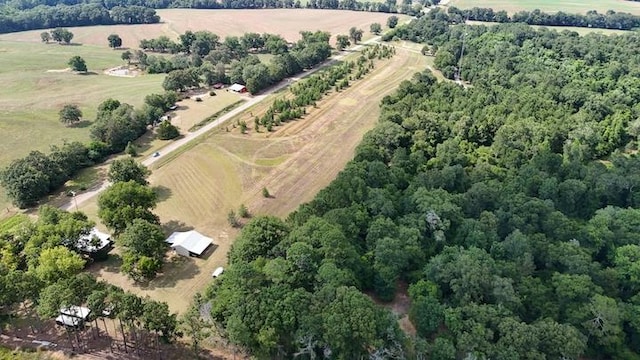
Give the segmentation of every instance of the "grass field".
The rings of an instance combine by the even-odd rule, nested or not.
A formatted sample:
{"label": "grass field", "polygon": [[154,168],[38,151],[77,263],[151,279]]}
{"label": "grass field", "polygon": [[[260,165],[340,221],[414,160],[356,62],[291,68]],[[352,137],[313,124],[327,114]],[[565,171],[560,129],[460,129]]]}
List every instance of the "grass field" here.
{"label": "grass field", "polygon": [[[299,31],[304,30],[314,31],[318,30],[329,31],[332,35],[341,34],[348,34],[349,29],[354,26],[364,31],[364,40],[371,36],[369,32],[370,23],[378,22],[384,26],[390,14],[335,10],[291,9],[234,10],[161,9],[157,11],[161,18],[162,23],[145,25],[125,25],[78,27],[68,28],[74,35],[74,41],[87,44],[106,46],[108,36],[113,33],[119,34],[123,41],[123,46],[132,47],[137,47],[141,39],[147,39],[165,35],[174,39],[187,30],[207,30],[217,34],[222,38],[228,35],[234,35],[239,36],[247,32],[268,33],[280,34],[291,42],[300,39]],[[0,35],[0,40],[15,40],[33,42],[39,42],[41,30],[34,30],[25,32]],[[399,15],[401,22],[408,17],[404,15]]]}
{"label": "grass field", "polygon": [[625,12],[640,15],[640,2],[636,2],[623,0],[484,0],[480,1],[476,0],[450,0],[448,5],[460,8],[470,8],[474,7],[491,8],[495,10],[505,10],[510,13],[513,13],[522,10],[530,10],[539,9],[546,12],[553,12],[562,11],[570,13],[585,13],[590,10],[595,10],[601,13],[611,10],[618,12]]}
{"label": "grass field", "polygon": [[[110,50],[106,46],[102,47],[88,45],[76,46],[63,46],[54,44],[30,43],[0,40],[0,132],[2,136],[0,143],[0,167],[6,166],[11,160],[24,156],[33,150],[48,151],[51,145],[74,140],[85,141],[89,139],[88,122],[82,126],[66,127],[58,121],[58,111],[65,103],[74,103],[79,105],[85,118],[91,121],[94,117],[98,104],[110,97],[135,105],[141,105],[146,94],[162,92],[163,75],[146,75],[134,78],[108,76],[103,73],[105,69],[122,64],[119,51]],[[90,75],[79,75],[64,71],[51,71],[66,69],[68,59],[76,54],[84,58],[89,68]],[[0,191],[0,209],[7,207],[9,202],[1,188]]]}
{"label": "grass field", "polygon": [[[350,159],[363,134],[376,124],[379,113],[379,101],[394,90],[398,84],[426,67],[426,58],[418,53],[400,48],[394,58],[383,63],[363,79],[337,94],[333,93],[317,104],[317,108],[309,108],[306,118],[291,122],[271,133],[250,131],[244,135],[231,125],[238,119],[230,120],[228,126],[223,126],[201,139],[193,146],[189,147],[172,160],[154,169],[150,179],[151,185],[157,189],[161,200],[156,210],[167,232],[178,229],[195,229],[213,238],[217,246],[206,254],[204,258],[182,258],[167,266],[167,272],[145,286],[135,286],[117,270],[118,260],[115,256],[107,266],[93,268],[94,273],[104,280],[143,295],[168,302],[173,311],[183,311],[193,294],[203,289],[211,280],[211,270],[226,263],[226,254],[238,231],[227,224],[227,213],[244,202],[253,214],[269,214],[285,216],[303,202],[311,200],[319,190],[327,186]],[[248,110],[244,115],[257,114],[271,102],[267,100]],[[97,210],[94,201],[80,207],[93,217]],[[266,186],[274,197],[265,199],[260,192]]]}

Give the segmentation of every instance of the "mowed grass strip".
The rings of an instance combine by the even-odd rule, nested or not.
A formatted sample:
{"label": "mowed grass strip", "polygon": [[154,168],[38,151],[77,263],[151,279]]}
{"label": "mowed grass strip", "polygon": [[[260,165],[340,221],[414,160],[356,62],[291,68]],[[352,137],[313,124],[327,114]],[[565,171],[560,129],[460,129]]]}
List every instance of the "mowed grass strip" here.
{"label": "mowed grass strip", "polygon": [[570,13],[585,13],[590,10],[595,10],[603,14],[608,10],[613,10],[617,12],[625,12],[640,15],[640,2],[621,0],[485,0],[481,1],[475,0],[451,0],[448,5],[464,9],[476,7],[487,8],[492,8],[495,10],[504,10],[509,13],[513,13],[523,10],[531,11],[537,9],[546,12],[555,12],[562,11]]}

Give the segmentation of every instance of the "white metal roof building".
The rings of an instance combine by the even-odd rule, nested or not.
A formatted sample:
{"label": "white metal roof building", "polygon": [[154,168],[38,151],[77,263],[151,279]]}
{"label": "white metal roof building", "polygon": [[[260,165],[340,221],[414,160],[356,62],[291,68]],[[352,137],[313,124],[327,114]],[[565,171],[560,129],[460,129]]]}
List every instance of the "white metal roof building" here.
{"label": "white metal roof building", "polygon": [[184,256],[199,256],[213,243],[213,239],[206,236],[194,230],[184,232],[175,232],[168,238],[166,240],[177,253]]}
{"label": "white metal roof building", "polygon": [[58,325],[62,325],[71,327],[75,327],[82,326],[84,322],[90,314],[91,310],[85,307],[79,306],[71,306],[59,309],[60,314],[55,320]]}

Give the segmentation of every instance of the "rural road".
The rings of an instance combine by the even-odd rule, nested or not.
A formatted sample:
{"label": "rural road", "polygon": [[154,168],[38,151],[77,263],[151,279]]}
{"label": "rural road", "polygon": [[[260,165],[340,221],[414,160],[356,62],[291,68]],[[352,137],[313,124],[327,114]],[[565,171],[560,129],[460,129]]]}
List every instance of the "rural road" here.
{"label": "rural road", "polygon": [[[379,41],[381,37],[377,36],[362,43],[343,51],[336,55],[331,57],[321,64],[312,69],[303,72],[294,77],[285,79],[279,83],[271,87],[266,89],[258,95],[252,96],[240,106],[221,116],[214,121],[204,126],[196,131],[187,133],[181,138],[166,145],[157,152],[161,155],[154,157],[153,155],[143,160],[141,164],[149,167],[173,152],[228,120],[266,99],[267,96],[291,84],[291,83],[306,77],[340,60],[352,52],[360,50],[364,45],[374,43]],[[109,181],[105,180],[83,193],[78,193],[59,207],[67,211],[77,210],[78,206],[86,202],[96,196],[110,186]]]}

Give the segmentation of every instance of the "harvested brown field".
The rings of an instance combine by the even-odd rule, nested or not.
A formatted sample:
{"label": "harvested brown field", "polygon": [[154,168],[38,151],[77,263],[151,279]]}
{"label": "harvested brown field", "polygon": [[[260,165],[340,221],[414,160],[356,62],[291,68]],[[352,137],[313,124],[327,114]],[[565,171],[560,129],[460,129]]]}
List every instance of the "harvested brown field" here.
{"label": "harvested brown field", "polygon": [[[304,202],[310,201],[318,191],[327,186],[351,158],[364,133],[376,124],[379,113],[379,102],[384,96],[393,92],[399,83],[426,68],[426,57],[398,47],[397,55],[391,59],[380,61],[374,71],[338,94],[332,92],[314,108],[309,108],[305,118],[291,122],[270,133],[265,132],[242,134],[233,125],[233,120],[201,139],[170,161],[153,170],[150,182],[160,192],[160,201],[156,211],[167,230],[193,228],[213,238],[217,246],[207,252],[203,258],[180,258],[167,265],[165,274],[143,286],[134,285],[119,272],[117,257],[105,266],[93,270],[100,278],[134,292],[167,302],[172,311],[183,311],[195,293],[203,290],[210,281],[213,269],[226,263],[227,253],[238,231],[230,227],[227,221],[227,213],[245,203],[252,214],[267,214],[285,216]],[[267,100],[246,112],[256,114],[271,101]],[[80,209],[95,215],[95,203],[87,203]],[[265,199],[262,195],[262,187],[268,188],[273,197]]]}
{"label": "harvested brown field", "polygon": [[[118,34],[123,40],[123,46],[135,48],[142,39],[154,38],[164,35],[174,39],[187,30],[207,30],[217,34],[222,38],[228,35],[240,36],[248,32],[280,34],[291,42],[299,39],[301,30],[313,31],[318,30],[329,31],[332,35],[341,34],[348,34],[349,29],[354,26],[364,31],[364,40],[371,36],[368,29],[371,23],[378,22],[384,26],[390,14],[337,10],[295,9],[226,10],[174,9],[157,10],[162,22],[158,24],[136,25],[121,25],[78,27],[67,28],[74,34],[73,42],[84,44],[103,45],[107,48],[107,37],[111,34]],[[40,42],[40,34],[42,30],[24,32],[0,35],[0,40],[9,40],[35,42]],[[408,17],[399,15],[401,21]]]}

